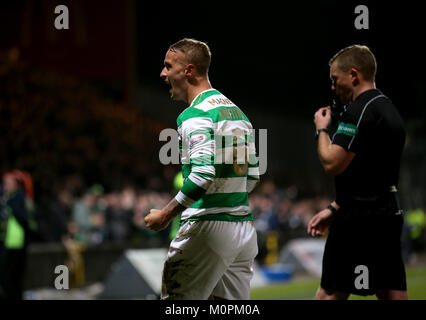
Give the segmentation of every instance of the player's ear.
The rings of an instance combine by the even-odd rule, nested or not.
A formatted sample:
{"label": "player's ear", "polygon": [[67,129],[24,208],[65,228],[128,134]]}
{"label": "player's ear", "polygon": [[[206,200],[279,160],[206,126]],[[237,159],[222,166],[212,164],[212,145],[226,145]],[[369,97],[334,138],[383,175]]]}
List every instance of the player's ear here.
{"label": "player's ear", "polygon": [[196,73],[195,66],[192,64],[188,64],[185,69],[185,75],[188,77],[195,77]]}

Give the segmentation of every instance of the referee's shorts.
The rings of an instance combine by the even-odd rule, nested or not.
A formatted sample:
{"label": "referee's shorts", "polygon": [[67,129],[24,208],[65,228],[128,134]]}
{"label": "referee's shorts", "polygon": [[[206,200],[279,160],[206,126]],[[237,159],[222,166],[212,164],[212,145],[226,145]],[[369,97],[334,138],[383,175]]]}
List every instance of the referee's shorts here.
{"label": "referee's shorts", "polygon": [[374,203],[352,203],[346,206],[342,206],[336,214],[330,226],[324,253],[322,270],[321,287],[334,292],[352,293],[359,295],[373,295],[379,290],[406,290],[406,274],[401,252],[401,236],[403,224],[403,215],[399,207],[395,194],[390,193],[384,204],[378,206]]}

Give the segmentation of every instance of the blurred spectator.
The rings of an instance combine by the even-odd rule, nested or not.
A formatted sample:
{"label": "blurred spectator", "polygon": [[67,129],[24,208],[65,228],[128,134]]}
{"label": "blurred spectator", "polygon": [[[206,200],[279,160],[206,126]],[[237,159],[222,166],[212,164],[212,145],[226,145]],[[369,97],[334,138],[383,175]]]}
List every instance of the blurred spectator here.
{"label": "blurred spectator", "polygon": [[111,241],[122,243],[130,239],[131,234],[131,229],[132,219],[134,212],[136,195],[135,190],[131,187],[127,187],[120,193],[113,193],[106,195],[108,207],[106,209],[106,217],[107,239]]}
{"label": "blurred spectator", "polygon": [[291,239],[303,237],[307,237],[306,228],[312,216],[317,212],[317,208],[325,208],[331,200],[326,197],[301,197],[297,185],[292,185],[287,188],[278,188],[272,179],[268,178],[258,187],[254,193],[249,195],[249,201],[250,209],[254,216],[258,237],[259,254],[257,258],[259,263],[263,263],[268,254],[266,243],[268,236],[278,231],[279,250]]}
{"label": "blurred spectator", "polygon": [[417,259],[416,252],[423,251],[426,249],[426,215],[424,210],[417,208],[418,209],[408,210],[405,215],[404,220],[403,241],[403,247],[406,251],[403,251],[405,261],[409,262],[413,262]]}
{"label": "blurred spectator", "polygon": [[102,192],[97,185],[94,185],[84,193],[83,197],[75,202],[72,211],[72,218],[70,230],[76,240],[84,243],[93,244],[97,244],[103,241],[105,230],[105,220],[103,208],[98,205],[98,198]]}
{"label": "blurred spectator", "polygon": [[151,208],[161,208],[170,201],[171,196],[168,192],[148,191],[141,191],[137,192],[133,186],[127,186],[124,189],[103,194],[94,192],[94,187],[89,189],[80,197],[75,197],[72,212],[68,225],[68,231],[72,238],[88,245],[95,245],[104,242],[113,242],[128,245],[135,242],[143,243],[143,239],[153,237],[160,237],[167,241],[167,231],[160,233],[153,232],[145,227],[144,218]]}
{"label": "blurred spectator", "polygon": [[30,230],[35,227],[32,217],[33,209],[33,189],[31,177],[28,173],[16,170],[3,174],[3,192],[0,205],[0,299],[22,299],[27,249],[30,239]]}
{"label": "blurred spectator", "polygon": [[58,194],[47,197],[43,197],[39,204],[40,204],[36,213],[36,217],[39,225],[39,231],[35,240],[38,241],[44,241],[61,242],[68,232],[67,226],[71,216],[73,198],[67,189],[58,190]]}
{"label": "blurred spectator", "polygon": [[264,232],[268,231],[277,230],[279,229],[279,222],[275,207],[273,201],[269,195],[261,195],[252,199],[256,201],[255,202],[253,210],[254,212],[256,230],[260,232]]}
{"label": "blurred spectator", "polygon": [[111,241],[122,242],[128,239],[129,235],[130,223],[130,218],[128,212],[122,208],[121,203],[120,194],[115,192],[106,195],[107,207],[105,212],[106,216],[106,221],[107,237],[106,239]]}

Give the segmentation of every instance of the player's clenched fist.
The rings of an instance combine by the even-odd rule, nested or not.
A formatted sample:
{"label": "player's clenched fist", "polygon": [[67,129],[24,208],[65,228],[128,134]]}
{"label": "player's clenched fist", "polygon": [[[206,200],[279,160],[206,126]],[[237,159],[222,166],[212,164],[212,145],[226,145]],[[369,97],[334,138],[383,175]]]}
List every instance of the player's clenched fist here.
{"label": "player's clenched fist", "polygon": [[149,214],[146,216],[144,220],[147,227],[148,228],[155,231],[159,231],[165,229],[168,225],[170,221],[166,218],[166,216],[162,210],[152,209],[151,209]]}

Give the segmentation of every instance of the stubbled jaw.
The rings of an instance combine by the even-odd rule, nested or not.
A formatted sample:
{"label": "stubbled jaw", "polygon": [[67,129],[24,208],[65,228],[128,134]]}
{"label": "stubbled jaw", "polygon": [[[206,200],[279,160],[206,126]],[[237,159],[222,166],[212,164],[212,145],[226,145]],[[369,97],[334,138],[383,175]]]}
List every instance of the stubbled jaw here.
{"label": "stubbled jaw", "polygon": [[169,93],[171,97],[173,94],[173,89],[172,84],[167,80],[169,79],[165,79],[164,81],[165,83],[169,88]]}

